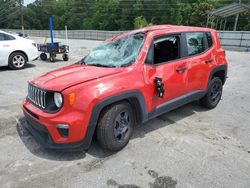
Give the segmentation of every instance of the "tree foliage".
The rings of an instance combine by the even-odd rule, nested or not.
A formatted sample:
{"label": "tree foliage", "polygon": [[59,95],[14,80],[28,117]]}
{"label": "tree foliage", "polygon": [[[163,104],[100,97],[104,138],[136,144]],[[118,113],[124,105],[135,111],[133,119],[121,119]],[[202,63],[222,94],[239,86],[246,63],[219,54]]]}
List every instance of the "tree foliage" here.
{"label": "tree foliage", "polygon": [[[174,24],[179,25],[206,26],[207,16],[208,12],[214,9],[236,1],[237,0],[37,0],[33,3],[25,7],[22,4],[22,0],[0,0],[0,28],[21,28],[21,14],[24,18],[24,27],[27,29],[48,29],[48,22],[49,16],[53,16],[54,25],[54,29],[64,29],[65,24],[70,29],[87,29],[110,30],[129,30],[135,28],[139,28],[149,24]],[[240,15],[239,19],[238,30],[250,30],[250,13],[247,12]],[[235,17],[230,17],[227,21],[227,29],[232,29]],[[242,3],[250,5],[249,0],[242,0]]]}

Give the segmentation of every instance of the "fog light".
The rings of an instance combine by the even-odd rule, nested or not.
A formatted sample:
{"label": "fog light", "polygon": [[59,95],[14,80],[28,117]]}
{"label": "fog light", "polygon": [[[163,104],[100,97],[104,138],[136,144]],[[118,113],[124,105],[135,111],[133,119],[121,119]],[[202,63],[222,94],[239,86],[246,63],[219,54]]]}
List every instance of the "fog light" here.
{"label": "fog light", "polygon": [[67,136],[68,138],[69,130],[69,125],[65,124],[57,124],[56,126],[58,131],[61,136],[66,138]]}

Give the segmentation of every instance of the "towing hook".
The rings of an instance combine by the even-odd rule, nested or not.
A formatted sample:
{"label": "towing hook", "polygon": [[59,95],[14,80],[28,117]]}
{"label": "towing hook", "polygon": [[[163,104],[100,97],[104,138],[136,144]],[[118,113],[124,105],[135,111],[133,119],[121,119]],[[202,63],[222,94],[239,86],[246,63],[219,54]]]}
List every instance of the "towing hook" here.
{"label": "towing hook", "polygon": [[163,98],[164,96],[165,91],[164,86],[164,84],[162,82],[162,78],[158,77],[155,77],[155,80],[156,90],[158,94],[158,97]]}

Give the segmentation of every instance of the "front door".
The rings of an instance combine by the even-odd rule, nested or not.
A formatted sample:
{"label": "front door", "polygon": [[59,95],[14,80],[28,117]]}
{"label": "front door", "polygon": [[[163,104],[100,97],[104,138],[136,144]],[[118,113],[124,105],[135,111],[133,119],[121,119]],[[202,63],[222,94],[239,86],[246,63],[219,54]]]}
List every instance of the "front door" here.
{"label": "front door", "polygon": [[[145,64],[144,68],[145,76],[145,81],[147,89],[148,97],[146,97],[150,99],[149,104],[151,104],[151,110],[155,109],[156,107],[161,105],[181,96],[185,95],[186,90],[187,64],[185,60],[182,60],[182,52],[181,48],[182,40],[183,36],[179,34],[174,34],[172,35],[162,36],[154,39],[149,50]],[[163,96],[159,95],[159,91],[156,83],[158,79],[162,84],[162,88]]]}

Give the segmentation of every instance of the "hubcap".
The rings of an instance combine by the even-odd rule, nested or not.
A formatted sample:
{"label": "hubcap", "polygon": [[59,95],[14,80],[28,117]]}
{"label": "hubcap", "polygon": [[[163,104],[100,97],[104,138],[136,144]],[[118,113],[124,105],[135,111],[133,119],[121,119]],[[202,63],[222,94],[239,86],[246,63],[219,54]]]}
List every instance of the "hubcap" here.
{"label": "hubcap", "polygon": [[213,103],[217,102],[220,98],[221,96],[222,91],[222,87],[220,83],[214,83],[214,84],[211,89],[210,96]]}
{"label": "hubcap", "polygon": [[129,115],[127,111],[123,111],[119,113],[115,120],[114,133],[115,138],[119,141],[124,140],[126,138],[128,131],[130,128],[130,120]]}
{"label": "hubcap", "polygon": [[20,55],[17,55],[13,57],[13,65],[18,68],[20,68],[24,66],[25,62],[25,58],[24,57]]}

